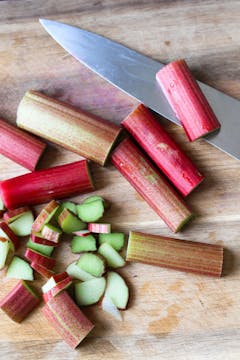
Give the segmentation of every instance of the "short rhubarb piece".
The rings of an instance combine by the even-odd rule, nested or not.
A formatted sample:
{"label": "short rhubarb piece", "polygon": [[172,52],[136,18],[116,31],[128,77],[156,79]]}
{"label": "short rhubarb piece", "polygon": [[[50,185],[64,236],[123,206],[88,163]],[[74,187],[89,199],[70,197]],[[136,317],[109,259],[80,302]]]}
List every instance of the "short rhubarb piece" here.
{"label": "short rhubarb piece", "polygon": [[129,237],[126,260],[128,261],[137,262],[188,272],[216,277],[220,277],[221,275],[223,262],[223,248],[222,246],[184,240],[169,238],[161,236],[131,231]]}
{"label": "short rhubarb piece", "polygon": [[5,238],[4,237],[0,237],[0,270],[4,268],[8,254],[10,249],[10,245],[9,241]]}
{"label": "short rhubarb piece", "polygon": [[99,234],[98,240],[99,238],[99,244],[107,243],[112,246],[115,250],[119,251],[123,248],[124,244],[124,234],[122,233],[111,233],[107,234],[101,233],[103,234]]}
{"label": "short rhubarb piece", "polygon": [[33,223],[34,223],[34,217],[32,211],[28,211],[24,213],[14,221],[9,224],[9,226],[15,234],[15,235],[20,236],[26,236],[30,235]]}
{"label": "short rhubarb piece", "polygon": [[58,222],[61,228],[65,233],[70,234],[79,230],[82,230],[86,228],[86,224],[79,219],[72,213],[67,209],[65,207],[62,212],[60,214],[58,218]]}
{"label": "short rhubarb piece", "polygon": [[163,67],[156,75],[157,80],[161,86],[162,90],[173,110],[183,126],[186,133],[190,141],[193,141],[214,131],[220,128],[220,124],[215,115],[211,107],[196,80],[193,76],[188,66],[184,60],[180,59],[169,64]]}
{"label": "short rhubarb piece", "polygon": [[92,191],[94,188],[89,170],[87,161],[84,160],[79,161],[46,169],[38,170],[34,172],[15,177],[1,182],[0,185],[0,190],[2,199],[5,205],[8,209],[12,209],[23,206],[46,203],[51,200],[64,198],[86,192]]}
{"label": "short rhubarb piece", "polygon": [[43,266],[51,270],[52,270],[55,265],[56,261],[55,259],[48,256],[44,255],[37,251],[27,248],[24,255],[30,262],[35,262],[42,266]]}
{"label": "short rhubarb piece", "polygon": [[0,308],[14,321],[19,323],[23,321],[28,315],[40,302],[40,300],[34,292],[30,287],[25,281],[19,281],[17,285],[0,301]]}
{"label": "short rhubarb piece", "polygon": [[68,201],[69,202],[64,202],[61,204],[63,208],[65,208],[69,210],[76,215],[77,215],[77,205],[75,203]]}
{"label": "short rhubarb piece", "polygon": [[46,139],[97,163],[101,165],[105,165],[108,156],[121,130],[120,127],[97,116],[75,108],[65,103],[49,97],[36,91],[28,91],[23,98],[19,105],[17,113],[17,125],[22,128]]}
{"label": "short rhubarb piece", "polygon": [[89,235],[87,236],[74,236],[71,242],[71,251],[74,253],[78,253],[92,251],[97,251],[96,240],[93,235]]}
{"label": "short rhubarb piece", "polygon": [[112,268],[117,268],[121,267],[125,265],[125,261],[124,260],[121,256],[110,244],[105,242],[106,243],[101,244],[98,250],[99,254],[100,254],[106,259],[107,263],[108,266]]}
{"label": "short rhubarb piece", "polygon": [[55,329],[58,333],[68,344],[72,349],[76,348],[80,343],[89,333],[93,329],[94,325],[90,322],[71,298],[67,292],[64,291],[57,295],[59,296],[54,297],[47,302],[41,311],[48,321]]}
{"label": "short rhubarb piece", "polygon": [[105,262],[104,258],[100,255],[91,253],[84,253],[80,258],[77,263],[78,266],[83,270],[87,272],[96,277],[101,277],[105,271]]}
{"label": "short rhubarb piece", "polygon": [[191,192],[203,181],[204,177],[197,169],[193,163],[173,140],[160,124],[151,112],[141,103],[136,109],[125,118],[122,124],[130,133],[149,156],[153,160],[160,170],[162,170],[167,177],[179,191],[183,196],[187,196]]}
{"label": "short rhubarb piece", "polygon": [[52,299],[53,297],[58,296],[61,292],[65,290],[72,284],[72,281],[71,277],[67,276],[62,280],[60,281],[54,286],[44,293],[43,294],[43,299],[45,303],[46,303]]}
{"label": "short rhubarb piece", "polygon": [[143,198],[162,219],[174,233],[178,231],[194,216],[188,208],[180,197],[166,181],[158,171],[149,161],[139,148],[129,139],[124,139],[113,152],[111,158],[113,164]]}
{"label": "short rhubarb piece", "polygon": [[105,293],[105,294],[102,300],[101,304],[102,310],[108,313],[118,320],[121,321],[123,320],[122,317],[121,313],[113,302],[109,295]]}
{"label": "short rhubarb piece", "polygon": [[61,229],[57,228],[57,227],[50,224],[45,224],[43,228],[41,233],[43,238],[55,243],[58,243],[60,239],[60,237],[62,233]]}
{"label": "short rhubarb piece", "polygon": [[31,210],[27,207],[21,207],[13,210],[9,210],[4,213],[3,218],[4,221],[9,224],[16,220],[24,214]]}
{"label": "short rhubarb piece", "polygon": [[47,145],[35,137],[11,125],[4,120],[0,119],[0,153],[5,156],[24,167],[31,171],[34,171]]}
{"label": "short rhubarb piece", "polygon": [[31,233],[30,235],[32,242],[36,243],[37,244],[45,245],[53,247],[57,247],[59,244],[60,243],[56,243],[43,238],[41,233],[35,233],[37,234]]}
{"label": "short rhubarb piece", "polygon": [[85,229],[86,230],[81,230],[73,232],[74,235],[81,237],[83,237],[91,235],[91,232],[89,230]]}
{"label": "short rhubarb piece", "polygon": [[93,195],[84,199],[83,204],[86,204],[94,201],[101,200],[103,202],[105,201],[101,196],[97,195]]}
{"label": "short rhubarb piece", "polygon": [[51,289],[55,286],[60,282],[66,278],[68,277],[68,276],[67,272],[61,272],[63,273],[58,273],[51,276],[51,277],[42,287],[42,292],[45,293]]}
{"label": "short rhubarb piece", "polygon": [[45,278],[49,279],[53,274],[54,276],[54,271],[51,270],[35,262],[31,262],[31,266],[34,270]]}
{"label": "short rhubarb piece", "polygon": [[6,276],[8,278],[12,278],[26,280],[32,281],[34,280],[33,271],[29,263],[22,259],[17,256],[14,256],[8,268]]}
{"label": "short rhubarb piece", "polygon": [[89,223],[88,226],[88,230],[94,233],[110,233],[111,231],[111,224],[105,223]]}
{"label": "short rhubarb piece", "polygon": [[110,297],[115,306],[119,309],[126,309],[128,303],[129,297],[129,290],[124,279],[117,273],[112,271],[111,271],[107,273],[107,282],[106,287],[105,294]]}
{"label": "short rhubarb piece", "polygon": [[13,250],[13,251],[17,250],[20,244],[19,241],[19,239],[12,230],[9,226],[9,225],[4,222],[0,222],[0,237],[2,237],[6,238],[10,241],[10,245]]}
{"label": "short rhubarb piece", "polygon": [[95,278],[95,277],[88,272],[87,272],[82,269],[77,265],[77,261],[76,261],[72,263],[67,266],[66,271],[71,278],[83,281],[87,281],[92,279]]}
{"label": "short rhubarb piece", "polygon": [[32,225],[32,231],[38,233],[36,232],[40,232],[43,229],[44,225],[48,223],[52,218],[56,212],[59,206],[59,203],[54,200],[52,200],[43,208],[37,217]]}
{"label": "short rhubarb piece", "polygon": [[104,208],[103,201],[101,200],[96,200],[90,202],[77,205],[77,208],[78,216],[82,221],[87,222],[93,222],[97,221],[103,216],[104,212]]}
{"label": "short rhubarb piece", "polygon": [[106,285],[106,281],[104,277],[100,277],[83,282],[75,284],[74,287],[74,291],[76,303],[80,306],[85,306],[92,305],[98,302],[103,295],[105,290]]}
{"label": "short rhubarb piece", "polygon": [[52,254],[54,250],[54,248],[55,247],[46,245],[35,243],[30,238],[26,244],[26,247],[41,253],[42,255],[49,256],[49,258]]}

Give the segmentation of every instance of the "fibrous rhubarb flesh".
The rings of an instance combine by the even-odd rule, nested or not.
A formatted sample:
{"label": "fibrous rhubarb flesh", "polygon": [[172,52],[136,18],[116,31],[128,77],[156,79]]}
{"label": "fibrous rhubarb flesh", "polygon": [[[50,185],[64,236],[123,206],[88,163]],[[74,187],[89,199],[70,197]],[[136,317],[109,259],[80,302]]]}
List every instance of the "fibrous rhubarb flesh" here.
{"label": "fibrous rhubarb flesh", "polygon": [[203,181],[204,177],[197,169],[193,163],[168,134],[149,110],[141,103],[136,109],[125,118],[122,124],[130,133],[155,163],[164,173],[167,177],[179,191],[183,196],[187,196],[192,191]]}
{"label": "fibrous rhubarb flesh", "polygon": [[34,279],[33,275],[33,271],[29,263],[22,259],[17,256],[14,256],[8,268],[6,276],[8,278],[12,278],[26,280],[33,281]]}
{"label": "fibrous rhubarb flesh", "polygon": [[96,277],[101,277],[105,271],[105,260],[100,255],[91,253],[84,253],[80,258],[77,263],[78,266],[83,270],[87,272]]}
{"label": "fibrous rhubarb flesh", "polygon": [[50,289],[44,293],[43,294],[43,298],[44,302],[47,302],[52,298],[59,295],[62,291],[66,290],[72,283],[72,281],[71,277],[67,276],[62,280],[60,281],[54,286]]}
{"label": "fibrous rhubarb flesh", "polygon": [[96,240],[93,235],[89,235],[87,236],[74,236],[71,242],[71,251],[74,253],[78,253],[92,251],[97,251]]}
{"label": "fibrous rhubarb flesh", "polygon": [[221,276],[223,260],[223,248],[222,246],[184,240],[169,238],[157,235],[147,234],[144,233],[131,231],[129,237],[126,260],[128,261],[137,262],[164,267],[182,271],[212,276],[217,277]]}
{"label": "fibrous rhubarb flesh", "polygon": [[94,189],[88,166],[87,160],[82,160],[76,162],[40,170],[3,181],[0,184],[0,189],[2,200],[7,208],[11,209],[26,205],[31,205],[45,203],[53,199],[59,199],[85,192],[91,191]]}
{"label": "fibrous rhubarb flesh", "polygon": [[114,304],[118,309],[126,309],[128,303],[129,297],[129,290],[124,279],[123,280],[122,276],[115,272],[111,271],[107,273],[107,281],[106,286],[105,295],[109,296]]}
{"label": "fibrous rhubarb flesh", "polygon": [[109,267],[116,268],[121,267],[125,265],[125,262],[121,255],[108,243],[107,244],[106,242],[101,244],[98,250],[98,253],[102,255],[106,260]]}
{"label": "fibrous rhubarb flesh", "polygon": [[32,231],[36,233],[40,231],[41,231],[45,224],[47,224],[52,218],[56,212],[59,206],[59,203],[54,200],[52,200],[43,208],[37,217],[32,225]]}
{"label": "fibrous rhubarb flesh", "polygon": [[74,287],[74,291],[76,303],[80,306],[85,306],[92,305],[98,302],[102,296],[104,292],[106,285],[106,281],[104,277],[100,277],[83,282],[75,284]]}
{"label": "fibrous rhubarb flesh", "polygon": [[183,126],[186,133],[191,142],[220,128],[220,124],[215,115],[211,107],[201,89],[184,60],[180,59],[165,66],[155,75],[170,105]]}
{"label": "fibrous rhubarb flesh", "polygon": [[54,247],[52,246],[41,244],[34,242],[33,242],[30,238],[26,244],[27,248],[29,248],[33,250],[37,251],[44,255],[49,256],[51,256],[54,249]]}
{"label": "fibrous rhubarb flesh", "polygon": [[17,115],[17,125],[22,128],[57,144],[86,158],[94,161],[102,165],[104,165],[112,147],[121,130],[119,126],[102,119],[92,114],[88,113],[62,102],[44,95],[35,91],[28,91],[23,98],[19,105]]}
{"label": "fibrous rhubarb flesh", "polygon": [[58,218],[58,222],[61,228],[65,233],[70,234],[79,230],[82,230],[86,228],[86,224],[80,220],[77,216],[72,213],[72,212],[65,208],[64,207],[62,211],[59,215]]}
{"label": "fibrous rhubarb flesh", "polygon": [[119,251],[123,248],[124,244],[124,234],[122,233],[110,233],[106,234],[102,233],[103,234],[99,234],[98,241],[99,239],[99,244],[107,243],[111,245],[115,250]]}
{"label": "fibrous rhubarb flesh", "polygon": [[32,211],[28,211],[24,213],[14,221],[9,224],[9,226],[15,234],[15,235],[20,236],[25,236],[30,235],[33,223],[34,223],[34,217]]}
{"label": "fibrous rhubarb flesh", "polygon": [[173,232],[177,232],[193,217],[192,213],[180,197],[166,181],[154,166],[150,162],[138,147],[129,139],[124,139],[114,151],[111,158],[113,164],[152,208],[163,220]]}
{"label": "fibrous rhubarb flesh", "polygon": [[75,279],[83,281],[86,281],[95,278],[95,277],[88,272],[82,269],[77,265],[77,261],[76,261],[72,263],[67,266],[66,271],[70,277],[71,276],[74,280]]}

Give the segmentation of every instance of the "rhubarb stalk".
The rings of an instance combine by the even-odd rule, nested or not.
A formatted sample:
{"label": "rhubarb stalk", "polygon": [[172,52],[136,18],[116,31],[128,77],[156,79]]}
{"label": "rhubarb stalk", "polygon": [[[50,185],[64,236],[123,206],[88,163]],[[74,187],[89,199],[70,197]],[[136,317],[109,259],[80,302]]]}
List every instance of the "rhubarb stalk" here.
{"label": "rhubarb stalk", "polygon": [[183,126],[186,133],[190,141],[193,141],[203,136],[220,128],[220,124],[213,111],[196,80],[191,73],[186,63],[182,58],[165,66],[155,75],[170,105]]}
{"label": "rhubarb stalk", "polygon": [[15,127],[0,119],[0,153],[5,156],[9,158],[15,162],[30,170],[30,171],[34,171],[47,145],[35,137]]}
{"label": "rhubarb stalk", "polygon": [[124,139],[118,146],[113,153],[111,157],[112,162],[114,165],[153,209],[163,220],[173,232],[179,231],[185,223],[191,219],[193,215],[183,201],[149,161],[141,151],[141,150],[136,147],[130,139]]}
{"label": "rhubarb stalk", "polygon": [[122,124],[130,133],[155,163],[164,173],[180,192],[184,196],[186,196],[200,184],[205,177],[200,173],[192,162],[184,153],[160,124],[149,110],[141,103],[136,109],[125,118]]}
{"label": "rhubarb stalk", "polygon": [[86,158],[94,161],[104,166],[111,149],[120,132],[120,127],[92,114],[83,111],[58,100],[54,99],[35,91],[28,91],[23,98],[18,107],[17,120],[18,126],[55,143]]}
{"label": "rhubarb stalk", "polygon": [[223,246],[170,238],[161,236],[131,231],[129,235],[129,239],[126,259],[127,261],[138,262],[183,271],[206,275],[216,277],[221,277],[223,258]]}
{"label": "rhubarb stalk", "polygon": [[40,170],[3,181],[0,184],[0,190],[2,199],[6,207],[11,209],[26,205],[41,204],[49,201],[53,199],[59,199],[85,192],[92,191],[94,188],[88,167],[88,162],[85,160],[75,162],[46,169]]}

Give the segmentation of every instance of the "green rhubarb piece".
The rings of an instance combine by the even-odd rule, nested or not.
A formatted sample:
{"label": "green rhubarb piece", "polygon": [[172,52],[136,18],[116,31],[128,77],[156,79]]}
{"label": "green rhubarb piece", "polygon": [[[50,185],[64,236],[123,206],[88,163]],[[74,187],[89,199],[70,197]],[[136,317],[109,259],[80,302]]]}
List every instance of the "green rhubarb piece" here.
{"label": "green rhubarb piece", "polygon": [[54,247],[53,246],[45,245],[33,242],[31,239],[29,239],[26,245],[27,247],[40,253],[46,256],[51,256],[54,249]]}
{"label": "green rhubarb piece", "polygon": [[123,248],[124,244],[124,234],[122,233],[100,233],[99,236],[99,244],[107,243],[111,245],[115,250],[119,251]]}
{"label": "green rhubarb piece", "polygon": [[8,278],[12,278],[26,280],[33,281],[34,279],[33,274],[33,270],[30,265],[29,263],[22,259],[17,256],[14,256],[8,268],[6,276]]}
{"label": "green rhubarb piece", "polygon": [[0,199],[0,210],[4,210],[5,206],[4,208],[4,204],[1,198]]}
{"label": "green rhubarb piece", "polygon": [[28,212],[23,213],[19,218],[8,225],[17,236],[25,236],[30,235],[32,226],[33,222],[34,224],[34,220],[33,213],[30,211],[26,211]]}
{"label": "green rhubarb piece", "polygon": [[85,199],[84,198],[83,204],[85,204],[98,200],[102,200],[100,201],[104,202],[104,200],[101,196],[95,195],[88,197]]}
{"label": "green rhubarb piece", "polygon": [[105,242],[106,243],[101,244],[98,250],[99,254],[101,254],[106,260],[109,267],[116,268],[121,267],[125,265],[125,261],[115,249],[109,244]]}
{"label": "green rhubarb piece", "polygon": [[75,284],[75,286],[74,290],[76,303],[80,306],[85,306],[94,304],[98,302],[102,296],[104,292],[106,285],[106,281],[104,277],[100,277],[83,282]]}
{"label": "green rhubarb piece", "polygon": [[58,217],[58,222],[60,226],[65,233],[70,234],[76,231],[85,229],[86,228],[86,224],[79,219],[72,213],[68,210],[69,209],[64,208]]}
{"label": "green rhubarb piece", "polygon": [[45,224],[41,232],[41,236],[45,239],[57,243],[59,242],[60,236],[62,234],[62,230],[59,228],[51,224]]}
{"label": "green rhubarb piece", "polygon": [[74,262],[68,265],[67,269],[66,267],[66,273],[67,271],[68,275],[74,279],[79,279],[77,280],[85,281],[90,280],[95,278],[94,276],[80,268],[77,264],[77,261]]}
{"label": "green rhubarb piece", "polygon": [[62,207],[65,208],[69,210],[76,215],[77,215],[77,207],[75,203],[71,202],[64,202],[60,205],[64,206]]}
{"label": "green rhubarb piece", "polygon": [[77,206],[78,217],[83,221],[88,222],[93,222],[97,221],[103,216],[104,212],[104,208],[103,201],[101,200],[97,200],[87,203],[85,203],[78,205]]}
{"label": "green rhubarb piece", "polygon": [[73,253],[78,253],[92,251],[96,251],[97,249],[96,244],[96,240],[94,236],[93,235],[89,235],[87,236],[74,236],[71,242],[71,249]]}
{"label": "green rhubarb piece", "polygon": [[124,280],[118,273],[112,271],[107,273],[107,281],[105,293],[105,296],[109,296],[116,307],[120,309],[126,309],[129,298],[129,290]]}
{"label": "green rhubarb piece", "polygon": [[101,277],[105,271],[105,262],[103,258],[97,254],[89,253],[84,253],[80,258],[77,263],[78,266],[83,270],[89,273],[94,276],[99,277]]}
{"label": "green rhubarb piece", "polygon": [[5,238],[1,238],[0,241],[0,270],[4,268],[6,262],[7,256],[9,252],[10,248],[10,244],[8,240]]}

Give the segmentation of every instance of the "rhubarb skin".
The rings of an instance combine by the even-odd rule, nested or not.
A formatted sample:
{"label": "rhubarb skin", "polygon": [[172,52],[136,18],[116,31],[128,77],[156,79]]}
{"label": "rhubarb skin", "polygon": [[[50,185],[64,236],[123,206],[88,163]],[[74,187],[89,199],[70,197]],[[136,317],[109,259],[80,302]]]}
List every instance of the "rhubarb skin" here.
{"label": "rhubarb skin", "polygon": [[105,164],[111,149],[121,130],[120,127],[101,118],[92,114],[83,111],[58,100],[51,98],[36,91],[28,91],[23,98],[19,105],[17,115],[17,125],[22,128],[78,154],[101,165]]}
{"label": "rhubarb skin", "polygon": [[56,263],[56,261],[54,258],[43,255],[40,253],[29,248],[27,248],[24,255],[31,263],[34,262],[42,266],[48,268],[46,269],[52,270]]}
{"label": "rhubarb skin", "polygon": [[39,236],[36,235],[38,234],[31,233],[30,236],[31,240],[36,243],[44,245],[56,247],[59,246],[59,243],[58,243],[51,241]]}
{"label": "rhubarb skin", "polygon": [[185,223],[187,223],[193,216],[192,212],[191,212],[180,197],[172,188],[160,174],[158,171],[150,162],[136,145],[129,139],[124,139],[114,151],[111,158],[113,164],[152,208],[163,220],[173,232],[179,231]]}
{"label": "rhubarb skin", "polygon": [[20,244],[19,239],[8,225],[8,224],[3,221],[1,222],[0,223],[0,231],[4,233],[10,241],[13,247],[13,250],[16,251],[19,247]]}
{"label": "rhubarb skin", "polygon": [[8,209],[12,209],[26,205],[31,205],[45,203],[51,200],[64,198],[79,194],[81,193],[93,191],[94,187],[89,170],[87,159],[46,169],[40,170],[3,181],[0,184],[0,191],[3,202]]}
{"label": "rhubarb skin", "polygon": [[54,275],[54,271],[51,270],[35,262],[31,262],[31,264],[30,264],[33,269],[45,278],[49,279],[50,278]]}
{"label": "rhubarb skin", "polygon": [[216,277],[220,277],[222,272],[223,258],[223,248],[222,246],[184,240],[169,238],[157,235],[148,234],[139,232],[131,231],[129,237],[126,260],[133,262],[138,262],[177,270]]}
{"label": "rhubarb skin", "polygon": [[184,60],[180,59],[165,66],[155,75],[168,101],[176,115],[176,116],[180,121],[190,141],[193,141],[214,131],[220,128],[220,124],[206,98],[196,80],[193,76],[188,66]]}
{"label": "rhubarb skin", "polygon": [[5,156],[24,167],[31,171],[34,171],[46,147],[46,144],[35,137],[11,125],[4,120],[0,119],[0,153]]}
{"label": "rhubarb skin", "polygon": [[74,350],[80,343],[89,333],[93,328],[94,326],[81,311],[66,291],[63,291],[56,296],[52,298],[46,303],[42,309],[43,314],[49,322],[55,329],[58,333],[68,344]]}
{"label": "rhubarb skin", "polygon": [[141,103],[136,109],[125,118],[122,124],[135,139],[155,163],[164,173],[167,177],[179,191],[183,196],[187,196],[191,192],[203,181],[204,177],[197,169],[195,165],[191,161],[173,140],[160,124],[150,111]]}
{"label": "rhubarb skin", "polygon": [[40,299],[36,296],[32,289],[29,287],[25,281],[19,281],[15,287],[0,301],[0,308],[14,321],[19,323],[23,321],[34,308],[40,303]]}
{"label": "rhubarb skin", "polygon": [[60,293],[69,287],[72,283],[72,278],[68,276],[66,278],[61,281],[60,281],[52,288],[45,293],[43,293],[43,299],[45,303],[46,303],[52,299],[50,298],[52,298],[59,295],[59,293]]}

